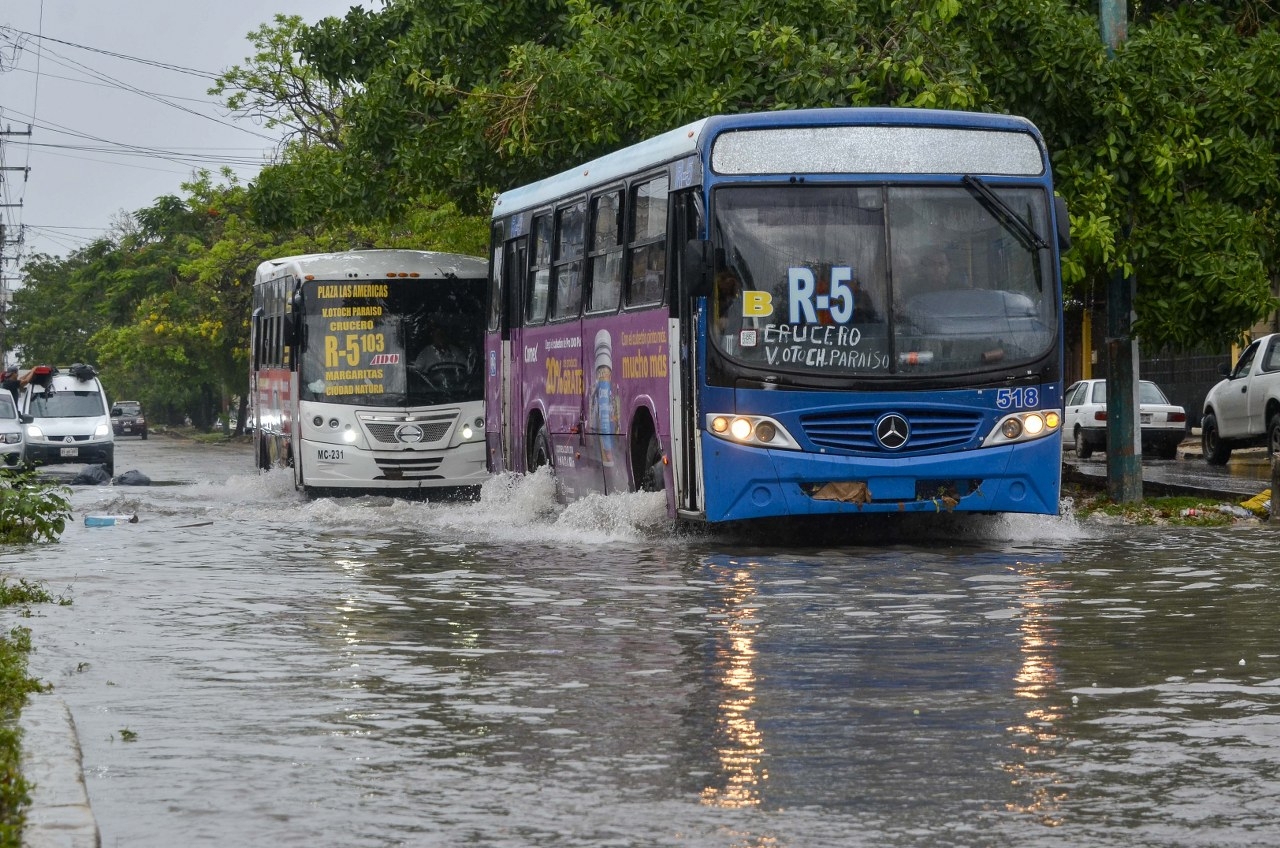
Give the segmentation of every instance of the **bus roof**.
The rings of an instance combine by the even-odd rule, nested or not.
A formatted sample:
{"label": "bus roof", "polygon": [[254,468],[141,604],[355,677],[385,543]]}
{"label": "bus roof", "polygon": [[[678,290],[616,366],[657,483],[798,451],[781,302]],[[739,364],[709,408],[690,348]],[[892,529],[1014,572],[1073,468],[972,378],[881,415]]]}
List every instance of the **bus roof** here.
{"label": "bus roof", "polygon": [[256,282],[262,282],[287,275],[303,277],[308,276],[324,280],[366,280],[411,275],[421,278],[487,278],[488,272],[486,259],[460,254],[402,249],[371,249],[341,252],[297,255],[266,260],[259,265],[256,274]]}
{"label": "bus roof", "polygon": [[826,126],[889,126],[960,127],[1028,133],[1040,141],[1040,133],[1028,119],[1010,115],[898,107],[845,107],[748,113],[708,117],[658,135],[542,180],[501,193],[496,198],[492,215],[496,218],[522,211],[619,179],[627,175],[671,162],[701,151],[709,141],[725,131],[777,127]]}

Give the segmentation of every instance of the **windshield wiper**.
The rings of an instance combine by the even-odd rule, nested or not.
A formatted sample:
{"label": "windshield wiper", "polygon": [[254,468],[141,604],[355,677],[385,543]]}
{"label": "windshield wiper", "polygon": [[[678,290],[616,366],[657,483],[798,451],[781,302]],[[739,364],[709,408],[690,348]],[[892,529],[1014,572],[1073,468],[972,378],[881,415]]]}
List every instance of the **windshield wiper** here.
{"label": "windshield wiper", "polygon": [[[1049,244],[1020,216],[979,177],[972,175],[963,175],[962,183],[978,202],[1010,232],[1027,251],[1049,249]],[[1038,290],[1043,290],[1043,283],[1039,261],[1033,263]]]}

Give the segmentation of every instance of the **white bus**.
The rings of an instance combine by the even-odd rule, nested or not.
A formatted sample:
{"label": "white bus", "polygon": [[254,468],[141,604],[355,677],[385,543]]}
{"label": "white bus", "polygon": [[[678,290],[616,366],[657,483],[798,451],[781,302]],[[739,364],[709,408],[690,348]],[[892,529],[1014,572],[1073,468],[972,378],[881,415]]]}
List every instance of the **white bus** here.
{"label": "white bus", "polygon": [[256,461],[258,468],[292,467],[295,487],[311,495],[355,494],[370,492],[438,497],[474,496],[487,473],[485,456],[482,352],[487,264],[484,259],[455,254],[406,250],[365,250],[286,257],[264,261],[256,271],[250,340],[250,420],[256,439]]}

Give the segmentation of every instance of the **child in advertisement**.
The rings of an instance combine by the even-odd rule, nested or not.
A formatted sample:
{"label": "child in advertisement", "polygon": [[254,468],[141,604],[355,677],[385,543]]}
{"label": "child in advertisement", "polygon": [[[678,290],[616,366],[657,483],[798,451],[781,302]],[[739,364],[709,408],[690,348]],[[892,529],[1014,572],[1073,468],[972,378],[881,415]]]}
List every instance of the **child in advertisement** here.
{"label": "child in advertisement", "polygon": [[619,407],[613,380],[612,340],[609,331],[602,329],[597,334],[595,340],[595,388],[591,398],[590,421],[600,438],[602,464],[606,467],[612,467],[615,462],[615,436],[619,428]]}

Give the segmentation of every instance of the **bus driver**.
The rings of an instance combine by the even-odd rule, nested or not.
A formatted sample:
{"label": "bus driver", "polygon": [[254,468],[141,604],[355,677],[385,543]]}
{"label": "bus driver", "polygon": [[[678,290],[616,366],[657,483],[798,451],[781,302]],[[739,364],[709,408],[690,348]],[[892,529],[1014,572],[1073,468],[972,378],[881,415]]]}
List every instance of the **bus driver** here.
{"label": "bus driver", "polygon": [[468,369],[468,356],[451,341],[443,325],[437,322],[432,324],[430,341],[413,361],[413,369],[424,375],[428,375],[433,370],[462,371]]}

